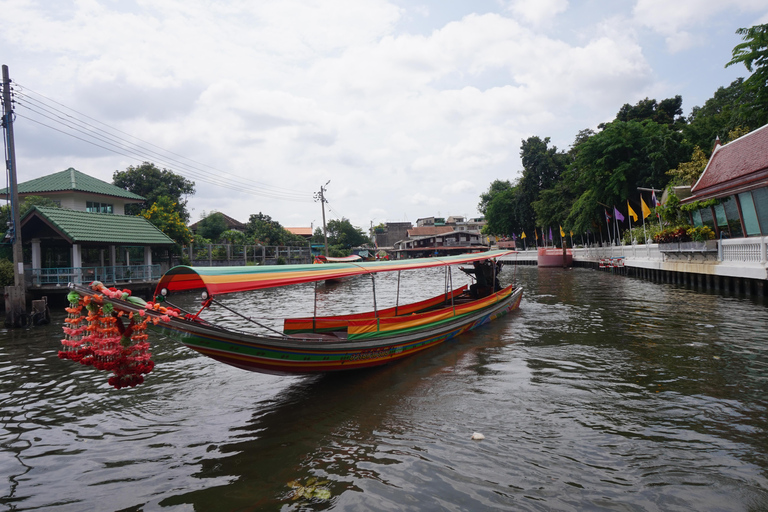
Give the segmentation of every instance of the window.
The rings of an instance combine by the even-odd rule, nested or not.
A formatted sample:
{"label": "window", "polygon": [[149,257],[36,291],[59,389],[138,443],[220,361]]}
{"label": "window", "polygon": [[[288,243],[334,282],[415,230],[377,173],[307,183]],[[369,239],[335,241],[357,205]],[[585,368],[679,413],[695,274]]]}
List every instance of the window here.
{"label": "window", "polygon": [[112,204],[87,201],[86,204],[86,211],[94,213],[104,213],[113,214],[113,206]]}
{"label": "window", "polygon": [[731,237],[738,238],[744,236],[738,210],[738,206],[734,196],[730,196],[724,200],[723,205],[725,214],[730,231]]}
{"label": "window", "polygon": [[719,231],[723,232],[725,237],[729,237],[730,235],[728,224],[726,217],[725,211],[722,203],[714,206],[717,227]]}
{"label": "window", "polygon": [[702,227],[703,225],[702,219],[701,210],[694,210],[692,214],[694,226],[698,227]]}
{"label": "window", "polygon": [[768,187],[764,187],[752,191],[752,195],[758,219],[761,229],[762,235],[768,235]]}
{"label": "window", "polygon": [[714,231],[715,227],[711,208],[705,208],[700,210],[701,217],[702,219],[703,225],[708,227]]}
{"label": "window", "polygon": [[746,192],[738,195],[744,221],[744,225],[747,236],[753,236],[761,234],[753,199],[751,192]]}

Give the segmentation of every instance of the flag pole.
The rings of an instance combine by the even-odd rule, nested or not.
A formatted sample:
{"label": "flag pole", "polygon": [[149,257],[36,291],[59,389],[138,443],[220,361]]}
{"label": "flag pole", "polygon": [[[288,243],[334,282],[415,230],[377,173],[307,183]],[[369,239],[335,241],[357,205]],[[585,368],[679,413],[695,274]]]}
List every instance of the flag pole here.
{"label": "flag pole", "polygon": [[605,219],[607,228],[607,232],[610,244],[613,245],[613,240],[611,236],[610,226],[608,218],[607,210],[604,210],[605,215]]}

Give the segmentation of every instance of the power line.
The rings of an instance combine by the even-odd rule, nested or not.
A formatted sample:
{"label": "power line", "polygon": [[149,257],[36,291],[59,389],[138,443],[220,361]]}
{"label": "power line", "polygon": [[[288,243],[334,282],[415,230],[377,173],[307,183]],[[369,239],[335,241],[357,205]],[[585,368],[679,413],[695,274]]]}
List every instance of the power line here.
{"label": "power line", "polygon": [[[21,117],[45,127],[108,151],[139,161],[156,161],[165,167],[184,176],[225,188],[269,198],[301,202],[312,202],[311,194],[300,193],[289,189],[272,186],[231,174],[164,149],[156,145],[115,128],[22,86],[16,84],[19,89],[16,93],[17,98],[15,102],[31,116],[16,113]],[[124,135],[151,147],[150,148],[100,128],[77,117],[81,116],[103,126],[113,132]],[[195,165],[203,166],[216,172],[215,177],[205,170]],[[59,126],[58,128],[38,119],[46,119]],[[49,104],[48,102],[61,106],[63,110]],[[41,100],[27,93],[30,93],[45,99]],[[178,159],[183,159],[195,166]]]}

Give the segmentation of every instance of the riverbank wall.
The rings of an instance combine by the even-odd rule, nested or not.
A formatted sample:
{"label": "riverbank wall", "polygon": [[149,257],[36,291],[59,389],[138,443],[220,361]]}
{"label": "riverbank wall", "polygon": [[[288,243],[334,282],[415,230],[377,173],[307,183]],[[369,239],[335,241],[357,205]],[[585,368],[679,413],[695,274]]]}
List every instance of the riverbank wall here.
{"label": "riverbank wall", "polygon": [[[768,297],[768,237],[752,237],[748,238],[670,244],[639,244],[624,246],[573,248],[573,266],[585,267],[658,282],[678,284],[700,289]],[[526,250],[502,259],[509,264],[537,264],[537,250]]]}

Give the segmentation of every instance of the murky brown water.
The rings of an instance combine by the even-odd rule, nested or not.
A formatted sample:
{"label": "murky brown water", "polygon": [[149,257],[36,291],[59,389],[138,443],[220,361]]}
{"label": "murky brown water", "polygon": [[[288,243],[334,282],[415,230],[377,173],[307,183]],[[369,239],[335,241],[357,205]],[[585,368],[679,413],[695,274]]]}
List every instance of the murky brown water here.
{"label": "murky brown water", "polygon": [[[768,307],[760,300],[710,294],[583,269],[566,270],[519,267],[516,275],[526,289],[521,309],[503,320],[395,365],[361,373],[308,378],[283,378],[250,373],[224,366],[162,338],[154,344],[156,367],[142,387],[117,392],[106,384],[106,374],[57,359],[62,313],[55,314],[56,326],[2,332],[0,352],[0,507],[9,510],[432,510],[768,510]],[[320,307],[370,308],[370,283],[359,279],[323,293]],[[298,298],[311,294],[311,286],[285,294],[271,293],[252,310],[277,317],[280,309],[297,309]],[[444,284],[439,274],[412,275],[408,288],[425,296]],[[388,299],[385,281],[376,281],[381,308]],[[485,434],[485,441],[471,441],[472,432]],[[506,267],[503,281],[511,279],[513,268]]]}

